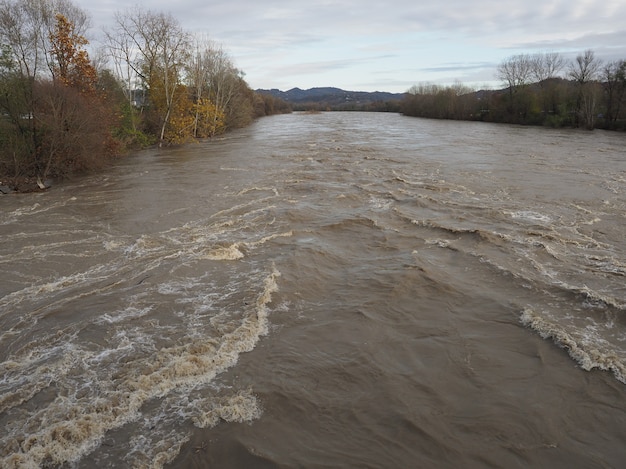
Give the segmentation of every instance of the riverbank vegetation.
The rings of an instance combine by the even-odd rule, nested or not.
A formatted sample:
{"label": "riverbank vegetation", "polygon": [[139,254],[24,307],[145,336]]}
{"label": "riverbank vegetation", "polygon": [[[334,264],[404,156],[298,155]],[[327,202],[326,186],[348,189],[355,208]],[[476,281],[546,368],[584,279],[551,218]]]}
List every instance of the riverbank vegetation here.
{"label": "riverbank vegetation", "polygon": [[254,93],[245,81],[244,76],[221,46],[206,38],[189,34],[172,15],[137,8],[115,14],[115,24],[105,34],[106,38],[95,60],[86,52],[89,43],[85,36],[89,25],[88,13],[67,0],[0,0],[0,186],[11,184],[20,188],[45,187],[47,180],[97,170],[128,149],[153,145],[179,144],[216,135],[231,129],[248,125],[255,117],[289,111],[279,100]]}
{"label": "riverbank vegetation", "polygon": [[450,86],[423,84],[413,86],[401,102],[401,112],[410,116],[449,119],[468,120],[562,127],[598,128],[626,130],[626,59],[603,64],[590,49],[578,55],[570,64],[559,53],[521,54],[506,59],[498,66],[497,77],[506,87],[496,91],[483,90],[479,91],[473,90],[460,83]]}

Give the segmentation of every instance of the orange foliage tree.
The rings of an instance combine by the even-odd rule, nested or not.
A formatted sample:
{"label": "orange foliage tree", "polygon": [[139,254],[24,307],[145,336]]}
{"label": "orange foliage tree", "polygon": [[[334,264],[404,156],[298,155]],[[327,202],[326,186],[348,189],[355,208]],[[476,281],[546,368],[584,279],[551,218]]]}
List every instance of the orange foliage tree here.
{"label": "orange foliage tree", "polygon": [[74,24],[61,14],[57,14],[55,28],[50,35],[51,49],[52,55],[56,59],[56,63],[53,67],[54,79],[67,86],[78,89],[82,93],[91,93],[95,91],[97,80],[97,73],[95,67],[92,65],[87,52],[84,48],[88,43],[87,39],[75,32]]}
{"label": "orange foliage tree", "polygon": [[97,72],[84,48],[89,42],[75,31],[74,24],[61,14],[57,14],[55,24],[49,36],[52,77],[52,81],[40,80],[34,86],[35,106],[35,119],[37,123],[37,145],[35,157],[37,161],[36,175],[40,182],[49,177],[67,177],[73,174],[93,170],[102,166],[108,157],[116,153],[117,147],[111,131],[115,121],[112,109],[106,105],[104,95],[97,92]]}

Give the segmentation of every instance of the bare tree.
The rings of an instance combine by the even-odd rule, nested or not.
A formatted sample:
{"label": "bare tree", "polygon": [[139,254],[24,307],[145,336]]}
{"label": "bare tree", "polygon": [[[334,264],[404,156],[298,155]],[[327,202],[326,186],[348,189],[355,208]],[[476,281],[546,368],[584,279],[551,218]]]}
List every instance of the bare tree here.
{"label": "bare tree", "polygon": [[210,80],[210,95],[213,102],[219,110],[227,114],[232,100],[236,93],[238,88],[238,81],[241,77],[240,72],[234,65],[230,57],[222,47],[216,47],[213,52],[212,60],[209,62],[210,68],[209,76]]}
{"label": "bare tree", "polygon": [[583,54],[579,54],[569,68],[569,76],[578,84],[578,93],[576,103],[576,114],[579,125],[583,125],[589,129],[593,128],[595,124],[596,109],[599,92],[599,85],[596,83],[602,63],[595,56],[593,50],[586,50]]}
{"label": "bare tree", "polygon": [[531,70],[532,78],[541,85],[546,80],[556,77],[565,66],[565,60],[558,52],[548,52],[546,53],[542,53],[534,54],[531,58]]}
{"label": "bare tree", "polygon": [[532,79],[539,85],[540,91],[540,98],[544,112],[548,112],[556,115],[558,111],[559,91],[559,86],[554,79],[556,78],[566,65],[565,59],[558,53],[552,52],[534,54],[531,58],[532,64],[532,71],[531,69]]}
{"label": "bare tree", "polygon": [[195,104],[194,123],[193,133],[194,137],[198,137],[200,124],[201,112],[201,108],[200,104],[207,100],[210,100],[211,82],[211,74],[214,69],[213,63],[218,47],[215,43],[206,37],[195,37],[195,50],[190,56],[187,77],[189,86],[193,91]]}
{"label": "bare tree", "polygon": [[116,27],[112,32],[107,34],[112,50],[116,53],[118,60],[126,62],[125,79],[131,80],[131,71],[138,76],[148,90],[151,103],[163,103],[159,112],[160,125],[159,140],[161,145],[164,140],[165,132],[169,122],[177,90],[180,84],[190,48],[190,36],[182,28],[179,22],[171,14],[157,13],[137,7],[124,13],[117,13],[116,18]]}
{"label": "bare tree", "polygon": [[507,84],[511,95],[518,91],[522,87],[528,84],[532,78],[533,66],[533,61],[532,57],[526,54],[519,54],[506,59],[497,67],[497,78],[501,80]]}
{"label": "bare tree", "polygon": [[[133,38],[124,27],[122,17],[117,17],[118,22],[117,27],[112,30],[105,30],[106,46],[113,63],[115,75],[122,84],[122,89],[127,101],[128,108],[132,110],[135,102],[135,92],[139,85],[138,61],[136,57],[137,52]],[[136,130],[136,121],[132,116],[135,114],[131,112],[131,123],[133,130]]]}
{"label": "bare tree", "polygon": [[598,73],[601,67],[601,62],[595,57],[595,53],[591,50],[586,50],[583,54],[579,54],[576,58],[574,62],[570,63],[569,70],[569,75],[572,79],[580,84],[584,84],[597,79]]}
{"label": "bare tree", "polygon": [[509,110],[511,121],[525,120],[528,114],[530,107],[530,97],[526,89],[532,78],[533,64],[533,60],[531,56],[526,54],[519,54],[506,59],[497,67],[497,77],[508,85],[509,95]]}
{"label": "bare tree", "polygon": [[626,94],[626,59],[607,63],[602,70],[602,78],[606,99],[606,109],[605,118],[608,126],[613,127],[619,117],[623,101]]}

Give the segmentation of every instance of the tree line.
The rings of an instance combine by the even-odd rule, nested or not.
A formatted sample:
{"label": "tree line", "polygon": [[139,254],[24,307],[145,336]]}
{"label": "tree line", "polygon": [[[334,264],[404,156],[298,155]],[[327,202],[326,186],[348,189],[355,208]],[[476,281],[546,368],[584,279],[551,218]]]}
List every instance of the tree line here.
{"label": "tree line", "polygon": [[446,119],[474,120],[560,127],[564,126],[579,127],[589,129],[598,128],[626,130],[626,59],[604,63],[598,59],[592,50],[586,50],[569,63],[558,53],[518,54],[505,59],[497,67],[496,78],[502,81],[506,88],[496,91],[476,91],[458,82],[451,86],[441,86],[427,83],[413,86],[402,101],[401,110],[405,115]]}
{"label": "tree line", "polygon": [[89,25],[88,13],[68,0],[0,0],[0,181],[13,182],[32,180],[43,188],[47,179],[67,177],[78,173],[96,170],[128,149],[150,145],[180,144],[194,139],[211,137],[227,130],[248,125],[255,117],[289,111],[285,104],[271,97],[255,94],[245,81],[244,76],[221,46],[205,37],[189,34],[172,15],[136,7],[116,14],[113,26],[106,30],[104,42],[92,59],[87,52],[88,41],[85,36]]}

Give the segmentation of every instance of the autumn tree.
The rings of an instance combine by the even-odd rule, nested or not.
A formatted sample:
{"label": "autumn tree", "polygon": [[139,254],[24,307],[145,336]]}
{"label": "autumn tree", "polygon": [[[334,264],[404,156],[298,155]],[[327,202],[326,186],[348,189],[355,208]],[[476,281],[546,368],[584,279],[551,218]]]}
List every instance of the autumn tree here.
{"label": "autumn tree", "polygon": [[114,122],[110,111],[104,102],[104,96],[97,92],[96,85],[98,77],[94,68],[84,47],[89,43],[85,37],[76,33],[74,24],[59,12],[56,16],[56,23],[49,37],[51,49],[50,60],[50,69],[52,73],[52,81],[42,80],[35,88],[37,116],[42,136],[37,152],[41,163],[37,174],[42,180],[50,176],[65,177],[75,173],[91,170],[102,166],[115,145],[111,133],[111,128]]}
{"label": "autumn tree", "polygon": [[[12,145],[0,149],[0,159],[11,161],[13,168],[13,177],[35,176],[41,179],[54,172],[54,165],[50,164],[50,154],[45,150],[57,146],[49,144],[51,118],[60,117],[57,106],[52,113],[47,94],[53,89],[42,84],[51,79],[59,72],[61,66],[67,65],[68,79],[74,73],[75,67],[82,60],[87,61],[86,53],[80,54],[82,45],[75,43],[77,53],[72,56],[73,64],[66,61],[59,61],[59,43],[53,47],[52,40],[61,30],[57,17],[58,13],[64,18],[73,35],[72,39],[80,37],[88,24],[88,16],[84,11],[67,0],[2,0],[0,4],[0,42],[6,45],[5,53],[9,54],[13,65],[8,79],[11,85],[9,92],[0,103],[2,112],[7,118],[4,124],[5,132],[13,134]],[[87,63],[82,63],[84,71]]]}
{"label": "autumn tree", "polygon": [[146,91],[148,100],[151,106],[149,110],[153,116],[160,144],[166,142],[166,134],[174,108],[180,107],[180,103],[176,103],[176,99],[187,100],[180,93],[183,74],[190,50],[190,37],[175,18],[169,14],[157,13],[137,7],[124,13],[116,13],[116,24],[113,30],[107,34],[112,49],[117,51],[117,56],[126,60],[126,64],[139,79]]}
{"label": "autumn tree", "polygon": [[74,33],[83,36],[90,22],[86,12],[68,0],[0,0],[0,38],[2,43],[10,47],[21,75],[32,79],[52,73],[54,62],[51,57],[52,49],[50,42],[51,34],[56,26],[56,15],[61,14],[71,23]]}
{"label": "autumn tree", "polygon": [[194,137],[209,137],[221,132],[225,129],[225,108],[219,107],[215,101],[219,101],[220,93],[216,88],[219,84],[214,74],[219,73],[219,67],[216,67],[216,61],[221,60],[223,53],[220,47],[212,41],[205,38],[196,37],[194,50],[190,57],[187,70],[187,80],[194,104],[194,124],[193,133]]}
{"label": "autumn tree", "polygon": [[237,87],[237,80],[240,76],[232,61],[226,52],[220,47],[215,50],[211,61],[210,80],[210,97],[215,104],[217,108],[226,113],[231,106],[231,101],[235,95]]}
{"label": "autumn tree", "polygon": [[59,12],[56,16],[56,24],[53,31],[50,35],[51,51],[53,59],[52,67],[53,80],[58,81],[63,85],[75,88],[84,94],[95,92],[97,80],[97,73],[89,58],[88,54],[84,47],[89,43],[85,37],[76,33],[74,24]]}

